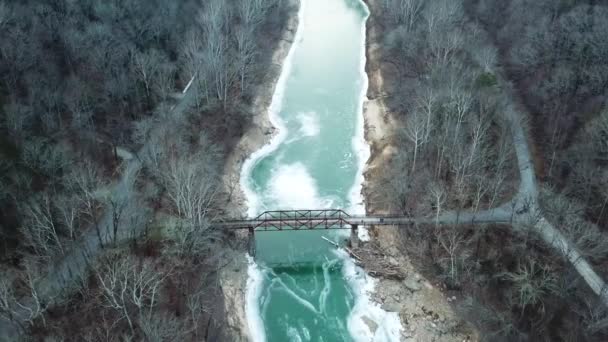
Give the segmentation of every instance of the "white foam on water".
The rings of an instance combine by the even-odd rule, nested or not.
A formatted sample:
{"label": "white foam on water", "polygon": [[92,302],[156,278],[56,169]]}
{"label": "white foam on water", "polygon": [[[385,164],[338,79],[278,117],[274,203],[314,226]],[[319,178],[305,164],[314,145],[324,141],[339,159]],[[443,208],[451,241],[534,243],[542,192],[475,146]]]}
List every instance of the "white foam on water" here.
{"label": "white foam on water", "polygon": [[293,288],[295,292],[297,292],[302,296],[310,296],[310,293],[297,284],[297,282],[292,276],[287,273],[282,273],[281,275],[287,282],[291,288]]}
{"label": "white foam on water", "polygon": [[255,192],[250,181],[250,175],[252,170],[259,161],[276,150],[285,139],[287,135],[287,129],[283,120],[280,118],[279,113],[282,107],[287,81],[293,66],[293,57],[296,49],[302,40],[302,23],[304,19],[305,0],[300,0],[300,7],[298,11],[298,25],[294,39],[287,55],[283,63],[280,75],[276,85],[268,111],[268,116],[271,123],[276,129],[277,133],[270,141],[270,142],[250,155],[243,165],[240,176],[240,183],[245,195],[245,201],[248,208],[248,216],[252,217],[258,214],[260,208],[259,197]]}
{"label": "white foam on water", "polygon": [[324,280],[324,287],[321,292],[319,298],[319,312],[322,314],[326,314],[326,302],[331,290],[331,278],[329,274],[329,268],[333,266],[337,260],[333,260],[331,261],[327,261],[322,265]]}
{"label": "white foam on water", "polygon": [[[260,205],[259,198],[252,187],[249,177],[253,168],[259,160],[276,150],[287,135],[287,131],[285,126],[279,115],[282,105],[288,77],[292,68],[294,52],[299,44],[302,40],[302,30],[300,25],[303,21],[304,14],[305,0],[301,0],[298,12],[298,18],[299,22],[294,39],[294,40],[284,61],[281,72],[274,91],[268,113],[269,119],[271,123],[277,130],[277,134],[272,138],[270,142],[249,156],[242,166],[240,177],[240,183],[244,193],[249,216],[252,217],[258,213]],[[266,335],[258,301],[262,293],[264,278],[264,274],[252,258],[248,256],[248,278],[246,292],[246,313],[250,337],[250,341],[259,342],[266,341]]]}
{"label": "white foam on water", "polygon": [[[398,313],[390,313],[383,310],[378,304],[371,301],[370,295],[373,293],[376,281],[365,273],[365,271],[356,265],[346,252],[340,250],[335,253],[343,258],[343,275],[354,292],[355,302],[347,321],[348,329],[353,339],[358,342],[368,341],[381,342],[399,342],[402,327]],[[357,120],[356,133],[352,140],[352,145],[358,159],[358,168],[355,183],[350,192],[350,212],[355,215],[365,215],[366,212],[362,194],[362,188],[365,180],[363,174],[370,155],[370,147],[365,138],[363,106],[367,99],[366,95],[368,88],[368,76],[365,70],[366,64],[366,24],[370,13],[366,3],[360,1],[366,12],[366,17],[361,28],[361,55],[360,72],[362,84]],[[367,229],[360,227],[358,231],[360,240],[367,242],[370,238]],[[377,330],[373,333],[362,318],[366,317],[377,324]]]}
{"label": "white foam on water", "polygon": [[312,312],[316,314],[319,314],[319,312],[314,306],[311,302],[303,298],[297,294],[287,286],[284,284],[280,278],[274,278],[277,279],[277,283],[281,285],[283,290],[294,299]]}
{"label": "white foam on water", "polygon": [[[337,251],[338,256],[343,260],[343,274],[352,289],[355,297],[355,304],[348,318],[348,331],[355,341],[398,341],[401,328],[400,320],[396,313],[387,313],[369,299],[375,284],[375,280],[366,275],[362,269],[358,268],[345,252]],[[276,150],[286,140],[287,128],[279,115],[282,105],[287,80],[291,70],[294,51],[302,41],[302,28],[305,0],[301,0],[298,14],[299,22],[294,41],[284,62],[268,112],[270,122],[277,130],[277,134],[264,146],[250,155],[243,165],[240,177],[241,185],[244,192],[248,209],[248,215],[252,217],[258,214],[261,208],[260,199],[253,189],[250,178],[251,171],[259,161]],[[310,208],[329,207],[333,202],[326,200],[321,204],[314,182],[303,165],[293,164],[279,169],[271,181],[272,196],[287,203],[293,208]],[[354,185],[349,192],[351,206],[348,210],[353,214],[365,214],[365,207],[361,193],[362,185],[364,181],[363,172],[371,151],[364,137],[363,105],[366,100],[368,81],[365,71],[366,56],[362,48],[361,65],[361,80],[362,84],[356,133],[352,140],[353,149],[358,159],[358,169]],[[267,341],[262,317],[260,313],[259,300],[262,296],[265,274],[250,256],[248,258],[249,264],[248,273],[246,311],[251,341],[257,342]],[[306,119],[301,122],[301,132],[307,136],[319,134],[314,125],[314,121]],[[311,303],[296,294],[280,282],[286,292],[303,305],[315,313],[319,313]],[[364,315],[375,322],[379,326],[374,335],[363,321]],[[359,238],[365,242],[370,237],[362,226],[359,230]],[[281,190],[282,186],[288,186],[289,192],[294,192],[294,183],[300,187],[293,196],[285,194],[286,190]],[[302,340],[296,329],[291,329],[287,332],[296,340]],[[362,25],[362,47],[365,47],[365,25]],[[302,185],[306,184],[310,186],[306,191]],[[362,3],[368,13],[367,5]],[[299,183],[300,180],[309,183]]]}
{"label": "white foam on water", "polygon": [[248,265],[248,274],[246,298],[246,310],[247,322],[249,330],[250,338],[253,341],[265,341],[266,337],[263,320],[261,315],[258,301],[264,289],[264,282],[265,274],[255,262],[251,256],[247,255]]}
{"label": "white foam on water", "polygon": [[291,342],[302,342],[302,339],[297,329],[293,327],[289,327],[287,330],[287,335],[289,338]]}
{"label": "white foam on water", "polygon": [[[402,328],[398,313],[394,312],[387,312],[382,309],[379,304],[372,301],[370,296],[373,292],[376,284],[376,280],[366,274],[364,270],[357,266],[355,264],[346,252],[342,250],[336,250],[335,254],[343,260],[343,274],[354,293],[355,299],[355,303],[347,320],[348,331],[355,342],[398,342],[400,339],[400,332]],[[377,327],[376,331],[372,332],[367,324],[363,320],[364,317],[376,323]]]}
{"label": "white foam on water", "polygon": [[304,164],[297,162],[298,163],[280,165],[277,169],[273,170],[271,176],[268,196],[276,205],[282,209],[303,209],[324,207],[328,204],[326,200],[321,199],[318,194],[316,181],[308,172]]}
{"label": "white foam on water", "polygon": [[310,137],[318,135],[320,131],[319,117],[316,112],[311,111],[308,112],[302,112],[298,113],[296,117],[300,124],[300,132],[303,136]]}
{"label": "white foam on water", "polygon": [[311,337],[309,329],[307,329],[305,325],[301,322],[299,322],[300,329],[302,333],[301,334],[304,338],[307,341],[311,341]]}

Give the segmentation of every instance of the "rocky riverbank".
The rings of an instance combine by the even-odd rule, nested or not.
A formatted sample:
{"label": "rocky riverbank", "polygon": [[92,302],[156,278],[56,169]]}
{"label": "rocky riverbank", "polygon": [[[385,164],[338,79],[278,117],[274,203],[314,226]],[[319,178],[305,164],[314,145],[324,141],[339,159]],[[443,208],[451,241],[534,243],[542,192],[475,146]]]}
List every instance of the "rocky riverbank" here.
{"label": "rocky riverbank", "polygon": [[[289,0],[290,5],[289,18],[281,39],[277,44],[272,57],[272,67],[261,82],[258,88],[258,94],[252,105],[252,124],[241,138],[236,147],[228,156],[224,169],[224,183],[227,187],[226,192],[231,194],[229,203],[225,209],[228,217],[245,217],[247,210],[244,193],[240,185],[241,170],[246,159],[254,152],[270,141],[276,131],[269,119],[268,112],[279,76],[280,76],[283,64],[293,42],[298,25],[298,16],[299,0]],[[249,341],[249,333],[245,311],[246,301],[247,269],[246,248],[236,249],[230,257],[231,262],[220,270],[219,282],[224,298],[224,308],[226,315],[225,327],[232,337],[232,341]],[[239,232],[235,238],[241,241],[233,245],[246,246],[247,237],[245,232]]]}
{"label": "rocky riverbank", "polygon": [[[386,311],[399,313],[403,328],[401,341],[471,341],[478,340],[476,331],[457,315],[450,304],[455,298],[451,296],[441,287],[426,280],[414,267],[406,254],[401,252],[398,244],[401,238],[396,227],[384,227],[378,230],[372,227],[370,233],[371,241],[354,250],[355,254],[360,257],[360,264],[370,274],[379,278],[372,298]],[[377,0],[365,0],[371,12],[367,25],[367,41],[366,48],[367,62],[366,69],[369,79],[368,100],[364,105],[365,137],[371,148],[371,154],[365,172],[365,181],[363,189],[364,196],[367,200],[378,190],[374,180],[379,179],[384,165],[388,163],[396,148],[392,143],[393,131],[398,125],[385,105],[383,99],[390,94],[390,86],[385,84],[382,72],[389,67],[382,61],[382,37],[381,18],[377,17],[380,4]],[[367,201],[366,206],[367,212],[378,214],[387,212],[388,206],[383,203],[371,203]],[[372,321],[369,328],[374,329]]]}

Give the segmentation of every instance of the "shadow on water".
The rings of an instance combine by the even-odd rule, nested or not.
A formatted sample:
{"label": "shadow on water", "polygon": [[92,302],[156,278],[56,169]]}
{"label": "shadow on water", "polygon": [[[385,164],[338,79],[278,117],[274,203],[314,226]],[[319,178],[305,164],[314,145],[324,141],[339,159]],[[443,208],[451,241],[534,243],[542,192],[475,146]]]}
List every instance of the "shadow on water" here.
{"label": "shadow on water", "polygon": [[[302,275],[307,275],[321,273],[323,272],[323,265],[316,262],[297,262],[293,263],[289,263],[267,264],[262,265],[267,268],[277,275],[286,274],[304,276]],[[341,274],[343,265],[341,261],[332,261],[332,265],[326,270],[331,274]]]}

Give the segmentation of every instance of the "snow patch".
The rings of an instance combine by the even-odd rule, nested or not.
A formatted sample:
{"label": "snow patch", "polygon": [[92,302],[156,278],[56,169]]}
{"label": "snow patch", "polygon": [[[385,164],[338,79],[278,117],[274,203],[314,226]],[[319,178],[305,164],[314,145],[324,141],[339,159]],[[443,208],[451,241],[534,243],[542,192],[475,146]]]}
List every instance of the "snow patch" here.
{"label": "snow patch", "polygon": [[[362,193],[362,189],[364,181],[364,172],[366,165],[371,153],[369,145],[365,139],[364,118],[363,109],[364,103],[368,100],[366,96],[368,88],[368,77],[365,70],[366,62],[366,53],[365,49],[366,43],[366,24],[362,24],[361,27],[361,53],[360,72],[362,85],[359,100],[357,118],[356,131],[351,143],[357,158],[358,163],[358,167],[354,184],[349,193],[350,203],[349,211],[351,215],[366,215],[365,205]],[[365,227],[359,227],[358,232],[360,241],[370,241],[369,233]],[[370,13],[365,3],[361,1],[362,6],[364,6],[366,12],[365,23]]]}
{"label": "snow patch", "polygon": [[[370,295],[374,290],[376,280],[367,275],[364,270],[357,266],[347,253],[342,250],[336,250],[336,254],[343,259],[343,276],[348,282],[354,294],[355,302],[347,321],[348,330],[354,340],[358,342],[368,341],[383,342],[396,342],[400,341],[401,322],[398,313],[390,313],[383,310],[378,304],[371,301]],[[368,76],[365,71],[366,61],[366,23],[361,27],[362,47],[360,69],[362,85],[358,110],[356,132],[352,140],[353,149],[358,159],[358,169],[354,186],[350,189],[350,213],[356,215],[365,215],[366,212],[362,194],[362,189],[364,181],[364,170],[371,153],[370,147],[365,138],[363,106],[367,99],[366,95],[368,88]],[[370,238],[367,229],[361,227],[358,231],[360,240],[367,242]],[[371,331],[367,324],[363,320],[363,316],[375,322],[378,326],[375,332]],[[367,14],[365,19],[365,23],[370,13],[366,3],[360,1]]]}
{"label": "snow patch", "polygon": [[[391,312],[387,312],[381,309],[380,305],[371,300],[370,295],[374,290],[376,284],[376,280],[366,274],[364,270],[354,264],[352,260],[346,252],[342,250],[336,250],[335,254],[343,260],[343,273],[344,277],[348,282],[354,294],[355,299],[355,303],[347,320],[348,331],[355,342],[398,342],[400,339],[400,332],[402,328],[398,313]],[[372,332],[364,321],[363,316],[375,322],[378,326],[375,332]]]}
{"label": "snow patch", "polygon": [[258,301],[264,289],[264,284],[265,274],[255,262],[251,256],[247,255],[248,265],[248,275],[246,297],[246,310],[247,322],[249,330],[250,338],[253,341],[266,341],[266,336],[263,320],[259,308]]}

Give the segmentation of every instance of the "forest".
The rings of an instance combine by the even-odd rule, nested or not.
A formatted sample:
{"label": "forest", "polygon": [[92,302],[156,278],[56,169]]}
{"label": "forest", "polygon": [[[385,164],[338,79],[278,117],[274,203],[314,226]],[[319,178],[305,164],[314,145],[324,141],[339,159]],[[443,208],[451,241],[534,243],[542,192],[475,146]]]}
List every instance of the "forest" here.
{"label": "forest", "polygon": [[[233,187],[224,180],[225,161],[252,122],[256,96],[270,88],[280,70],[271,58],[299,1],[282,0],[46,0],[0,1],[0,341],[168,341],[235,340],[235,328],[225,324],[226,314],[218,275],[224,261],[245,250],[238,239],[228,238],[210,224],[234,205]],[[383,87],[371,86],[368,97],[382,99],[394,130],[385,145],[371,145],[373,158],[388,155],[379,176],[372,180],[366,203],[379,210],[432,220],[400,229],[400,248],[426,277],[442,283],[460,299],[453,304],[460,315],[476,326],[483,341],[608,341],[608,106],[608,4],[594,0],[366,0],[372,13],[367,25],[377,29],[367,42],[380,57],[367,71],[381,70]]]}
{"label": "forest", "polygon": [[0,340],[89,341],[171,341],[230,340],[231,328],[223,324],[225,315],[217,275],[222,255],[234,253],[234,247],[209,222],[222,216],[231,199],[221,178],[226,157],[251,122],[255,98],[279,73],[271,58],[285,28],[286,20],[298,4],[284,0],[142,1],[137,0],[83,1],[60,0],[28,1],[0,1],[0,296]]}
{"label": "forest", "polygon": [[371,23],[380,33],[369,38],[380,61],[367,70],[381,70],[383,87],[372,90],[372,98],[381,98],[395,127],[388,146],[371,146],[377,154],[390,153],[368,199],[375,208],[416,217],[434,217],[435,224],[418,224],[400,230],[402,249],[427,276],[446,284],[449,290],[461,295],[455,309],[477,327],[484,341],[602,341],[608,338],[607,278],[608,252],[607,171],[606,167],[608,71],[608,6],[597,1],[379,0],[369,1],[372,11]]}

